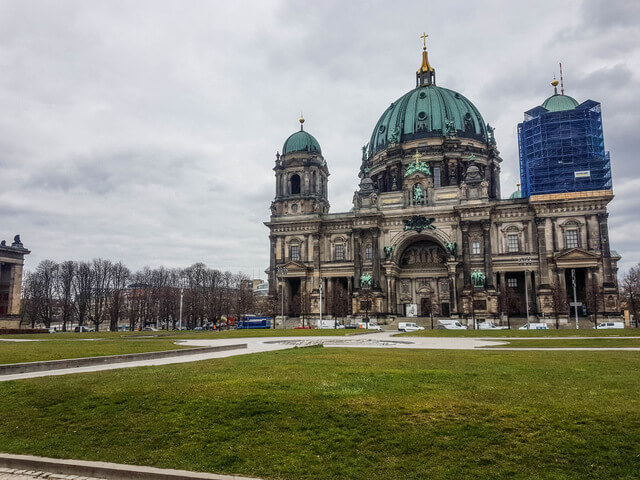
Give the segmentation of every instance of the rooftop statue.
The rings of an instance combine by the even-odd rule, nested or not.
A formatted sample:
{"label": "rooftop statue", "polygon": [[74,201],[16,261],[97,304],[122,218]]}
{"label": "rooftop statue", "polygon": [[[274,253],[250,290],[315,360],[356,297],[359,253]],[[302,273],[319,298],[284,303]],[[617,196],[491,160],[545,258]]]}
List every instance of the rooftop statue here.
{"label": "rooftop statue", "polygon": [[390,142],[393,143],[398,143],[400,140],[400,128],[396,126],[391,131]]}
{"label": "rooftop statue", "polygon": [[487,129],[489,141],[490,146],[491,145],[496,145],[496,143],[494,133],[495,128],[491,126],[491,125],[487,123]]}
{"label": "rooftop statue", "polygon": [[426,162],[422,162],[419,160],[420,156],[417,152],[414,156],[415,161],[408,166],[406,172],[404,176],[405,178],[417,172],[422,173],[425,175],[431,175],[430,169]]}
{"label": "rooftop statue", "polygon": [[446,119],[445,124],[445,133],[447,137],[456,137],[457,135],[457,130],[455,126],[455,123],[453,119]]}
{"label": "rooftop statue", "polygon": [[360,276],[360,282],[362,287],[371,287],[372,285],[372,277],[370,273],[365,273]]}
{"label": "rooftop statue", "polygon": [[474,287],[483,287],[485,284],[486,277],[484,273],[480,270],[474,270],[471,274],[471,279]]}

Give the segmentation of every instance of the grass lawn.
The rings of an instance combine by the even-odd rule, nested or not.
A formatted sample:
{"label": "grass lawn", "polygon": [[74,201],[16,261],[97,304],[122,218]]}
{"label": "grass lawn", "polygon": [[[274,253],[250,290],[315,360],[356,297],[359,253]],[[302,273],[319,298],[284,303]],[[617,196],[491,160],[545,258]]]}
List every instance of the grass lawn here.
{"label": "grass lawn", "polygon": [[546,330],[520,330],[516,329],[494,330],[440,330],[436,329],[432,330],[424,330],[413,332],[401,333],[400,336],[419,336],[430,337],[434,336],[453,337],[586,337],[635,336],[640,337],[640,329],[631,328],[621,329],[561,329],[550,329]]}
{"label": "grass lawn", "polygon": [[[545,338],[529,340],[530,339],[517,339],[509,340],[509,345],[502,345],[499,347],[540,347],[549,348],[572,347],[587,347],[591,348],[618,347],[640,347],[640,338],[618,338],[594,337],[586,339],[567,339],[561,338],[557,339]],[[487,348],[497,348],[492,346]]]}
{"label": "grass lawn", "polygon": [[19,342],[8,342],[0,340],[0,364],[64,359],[125,354],[189,348],[197,348],[192,346],[180,346],[175,344],[176,340],[207,338],[212,339],[282,336],[337,335],[358,334],[363,332],[343,329],[337,330],[275,330],[235,330],[216,332],[141,332],[129,333],[107,332],[76,334],[72,333],[21,335],[7,335],[0,338],[15,338],[39,341]]}
{"label": "grass lawn", "polygon": [[637,479],[640,474],[640,375],[640,354],[633,352],[551,352],[345,349],[313,347],[158,367],[146,367],[0,383],[0,451],[258,476],[271,479],[563,479]]}

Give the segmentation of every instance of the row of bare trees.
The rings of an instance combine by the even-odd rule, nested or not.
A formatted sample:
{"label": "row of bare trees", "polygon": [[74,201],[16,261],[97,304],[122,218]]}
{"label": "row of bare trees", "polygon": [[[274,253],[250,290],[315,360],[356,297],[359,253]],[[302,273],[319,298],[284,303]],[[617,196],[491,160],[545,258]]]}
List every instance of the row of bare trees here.
{"label": "row of bare trees", "polygon": [[626,303],[626,307],[633,316],[636,328],[639,326],[640,314],[640,263],[631,268],[623,277],[620,283],[621,300]]}
{"label": "row of bare trees", "polygon": [[23,293],[23,320],[31,325],[42,324],[48,328],[54,323],[60,322],[64,332],[71,325],[88,325],[96,330],[105,329],[104,324],[113,332],[122,323],[128,323],[130,330],[140,326],[154,325],[164,328],[175,328],[182,312],[183,325],[190,328],[220,321],[224,317],[254,313],[255,306],[252,288],[247,275],[209,268],[204,263],[197,263],[184,269],[159,267],[153,268],[146,267],[133,273],[121,262],[116,263],[99,258],[88,262],[65,261],[60,263],[49,260],[42,261],[34,271],[25,273]]}

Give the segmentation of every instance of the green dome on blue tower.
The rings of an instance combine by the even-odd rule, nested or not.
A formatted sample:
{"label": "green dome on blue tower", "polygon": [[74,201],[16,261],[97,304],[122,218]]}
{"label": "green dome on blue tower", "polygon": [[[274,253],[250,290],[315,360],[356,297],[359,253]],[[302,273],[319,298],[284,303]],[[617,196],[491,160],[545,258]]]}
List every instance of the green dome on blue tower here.
{"label": "green dome on blue tower", "polygon": [[301,129],[290,136],[285,140],[282,151],[283,155],[296,152],[305,152],[321,154],[321,149],[317,139],[303,129],[304,119],[302,116],[300,119]]}
{"label": "green dome on blue tower", "polygon": [[392,103],[380,117],[371,135],[368,155],[372,155],[392,144],[396,144],[423,138],[453,136],[487,142],[487,132],[486,125],[478,109],[463,94],[435,85],[435,70],[429,63],[425,44],[422,64],[416,74],[416,87]]}

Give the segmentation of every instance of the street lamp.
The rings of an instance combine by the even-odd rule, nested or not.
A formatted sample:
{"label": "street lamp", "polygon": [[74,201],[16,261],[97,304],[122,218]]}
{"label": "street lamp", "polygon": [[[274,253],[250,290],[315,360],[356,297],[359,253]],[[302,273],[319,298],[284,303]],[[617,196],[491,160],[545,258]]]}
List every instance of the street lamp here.
{"label": "street lamp", "polygon": [[530,329],[529,305],[528,292],[528,286],[527,279],[529,268],[532,264],[532,256],[526,256],[524,257],[520,257],[518,261],[519,264],[525,267],[525,294],[526,310],[527,326],[527,330]]}
{"label": "street lamp", "polygon": [[284,276],[287,275],[288,271],[286,267],[282,266],[276,268],[276,274],[280,276],[281,288],[281,316],[283,325],[283,329],[285,329],[284,310]]}

